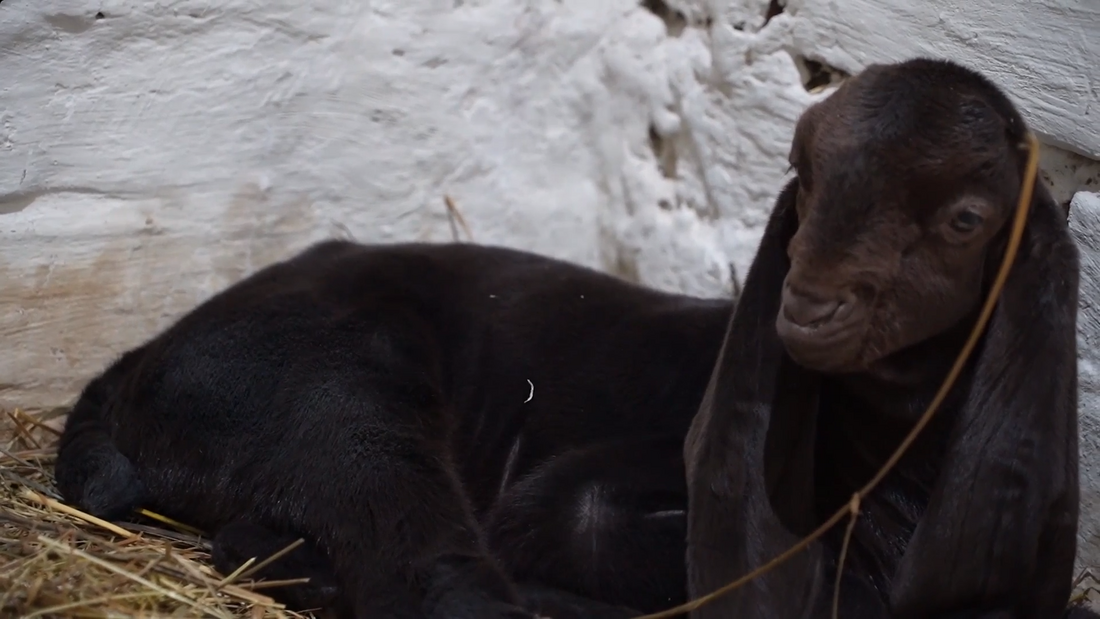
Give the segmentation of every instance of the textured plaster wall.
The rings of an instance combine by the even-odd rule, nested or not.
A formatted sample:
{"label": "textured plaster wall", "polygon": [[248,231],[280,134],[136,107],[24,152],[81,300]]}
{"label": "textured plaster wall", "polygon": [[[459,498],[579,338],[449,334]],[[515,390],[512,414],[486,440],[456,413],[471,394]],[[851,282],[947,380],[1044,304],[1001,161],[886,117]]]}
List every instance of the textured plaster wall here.
{"label": "textured plaster wall", "polygon": [[1079,348],[1079,409],[1081,468],[1081,529],[1079,533],[1079,565],[1090,568],[1096,578],[1100,578],[1100,193],[1082,191],[1076,194],[1071,203],[1070,227],[1081,251],[1081,278],[1079,294],[1078,338]]}
{"label": "textured plaster wall", "polygon": [[442,196],[451,195],[478,241],[516,246],[594,266],[658,287],[701,294],[727,294],[733,272],[746,272],[772,201],[786,175],[786,154],[794,121],[809,103],[828,94],[830,85],[869,64],[923,54],[960,59],[986,72],[1010,91],[1045,144],[1046,181],[1062,201],[1074,198],[1073,224],[1084,255],[1081,313],[1082,564],[1100,565],[1100,312],[1100,203],[1100,100],[1100,4],[1090,0],[1013,3],[1009,10],[1001,0],[666,0],[340,0],[3,0],[0,4],[0,399],[0,405],[63,405],[109,358],[142,340],[221,287],[322,237],[349,236],[363,241],[450,240],[453,231]]}

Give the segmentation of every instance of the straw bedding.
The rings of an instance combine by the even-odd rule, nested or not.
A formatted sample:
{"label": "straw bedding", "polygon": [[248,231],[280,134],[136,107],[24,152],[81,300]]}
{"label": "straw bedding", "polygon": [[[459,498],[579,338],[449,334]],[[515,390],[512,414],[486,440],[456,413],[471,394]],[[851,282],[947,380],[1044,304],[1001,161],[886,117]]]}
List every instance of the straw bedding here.
{"label": "straw bedding", "polygon": [[[255,581],[248,577],[248,570],[227,576],[218,573],[209,565],[209,542],[201,533],[179,523],[168,524],[149,518],[138,518],[142,523],[103,522],[62,504],[54,488],[52,476],[56,441],[67,410],[43,411],[0,411],[0,617],[160,617],[277,618],[290,619],[314,617],[286,610],[267,595],[271,589],[287,583]],[[1100,573],[1085,569],[1076,580],[1075,600],[1100,600]],[[268,559],[260,557],[245,568],[253,568]]]}
{"label": "straw bedding", "polygon": [[266,594],[279,582],[254,582],[246,575],[220,575],[209,565],[209,540],[184,526],[173,526],[150,519],[142,524],[102,522],[60,503],[52,479],[56,441],[66,410],[28,411],[0,411],[0,617],[204,617],[295,618],[311,616],[286,611]]}

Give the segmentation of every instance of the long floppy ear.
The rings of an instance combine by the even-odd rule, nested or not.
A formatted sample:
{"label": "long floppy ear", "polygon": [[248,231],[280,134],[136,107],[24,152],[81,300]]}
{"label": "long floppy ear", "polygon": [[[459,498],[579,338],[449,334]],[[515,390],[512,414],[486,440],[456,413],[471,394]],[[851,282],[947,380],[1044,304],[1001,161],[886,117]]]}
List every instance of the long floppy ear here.
{"label": "long floppy ear", "polygon": [[1063,612],[1070,594],[1078,518],[1077,373],[1076,325],[1079,271],[1078,256],[1063,214],[1044,187],[1037,185],[1023,242],[974,362],[974,378],[956,423],[945,460],[929,504],[910,541],[892,584],[891,604],[897,617],[924,617],[943,609],[982,611],[1015,610],[1012,616],[1057,617]]}
{"label": "long floppy ear", "polygon": [[[788,271],[787,244],[798,228],[795,204],[798,188],[794,179],[780,193],[755,256],[698,413],[694,419],[685,444],[689,500],[687,565],[689,593],[693,599],[711,592],[771,560],[800,540],[784,526],[768,498],[769,490],[785,486],[778,501],[789,514],[788,526],[803,527],[812,515],[807,510],[812,504],[812,450],[804,447],[808,439],[812,448],[816,394],[813,384],[797,384],[797,369],[787,356],[778,337],[775,325],[783,282]],[[809,615],[824,584],[820,549],[815,545],[776,569],[692,613],[695,618],[743,617],[792,619]],[[776,461],[766,481],[766,457]],[[801,506],[786,490],[801,490]],[[769,426],[780,434],[793,433],[769,439]],[[809,451],[809,459],[792,456]],[[790,582],[808,586],[791,588]],[[803,395],[791,397],[796,389]]]}

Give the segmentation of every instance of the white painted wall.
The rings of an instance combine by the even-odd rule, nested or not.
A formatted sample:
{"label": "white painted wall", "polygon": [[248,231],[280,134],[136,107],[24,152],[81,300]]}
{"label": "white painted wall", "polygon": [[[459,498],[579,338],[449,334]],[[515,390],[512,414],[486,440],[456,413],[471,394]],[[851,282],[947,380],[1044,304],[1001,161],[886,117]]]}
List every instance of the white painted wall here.
{"label": "white painted wall", "polygon": [[[1076,194],[1071,203],[1070,228],[1081,251],[1081,278],[1079,292],[1078,339],[1079,349],[1079,392],[1080,424],[1081,524],[1078,563],[1091,569],[1094,575],[1092,585],[1100,578],[1100,193],[1082,191]],[[1095,595],[1093,601],[1100,602]]]}
{"label": "white painted wall", "polygon": [[[142,340],[221,287],[322,237],[350,235],[362,241],[447,240],[452,237],[442,195],[452,195],[478,241],[512,245],[607,269],[661,288],[716,295],[729,289],[729,263],[744,274],[784,172],[793,123],[805,106],[828,92],[807,92],[804,57],[848,72],[917,54],[954,57],[983,70],[1009,90],[1046,144],[1047,179],[1060,199],[1100,188],[1100,4],[1092,0],[1005,3],[1000,0],[795,0],[765,25],[768,0],[667,0],[662,19],[631,0],[64,0],[3,0],[0,9],[0,405],[61,405],[112,356]],[[1097,299],[1100,222],[1094,198],[1080,194],[1073,219],[1086,264],[1082,294],[1082,563],[1100,566],[1100,312]]]}

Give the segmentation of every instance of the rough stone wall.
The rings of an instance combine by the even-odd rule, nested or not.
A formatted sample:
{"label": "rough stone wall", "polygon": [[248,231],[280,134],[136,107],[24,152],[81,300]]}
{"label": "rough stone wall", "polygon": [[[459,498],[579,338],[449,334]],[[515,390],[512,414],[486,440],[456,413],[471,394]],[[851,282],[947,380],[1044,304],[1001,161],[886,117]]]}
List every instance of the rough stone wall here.
{"label": "rough stone wall", "polygon": [[784,172],[793,123],[804,108],[867,64],[923,54],[960,59],[984,71],[1010,91],[1044,142],[1045,179],[1062,201],[1074,198],[1073,226],[1084,255],[1081,316],[1082,564],[1100,565],[1100,312],[1095,302],[1100,284],[1100,207],[1093,192],[1100,191],[1100,5],[1093,0],[1004,4],[1001,0],[644,0],[315,0],[3,0],[0,9],[0,405],[57,405],[69,402],[86,378],[216,290],[325,236],[349,236],[363,241],[450,240],[453,230],[442,196],[452,196],[478,242],[516,246],[590,265],[661,288],[701,294],[726,294],[733,272],[745,273]]}

